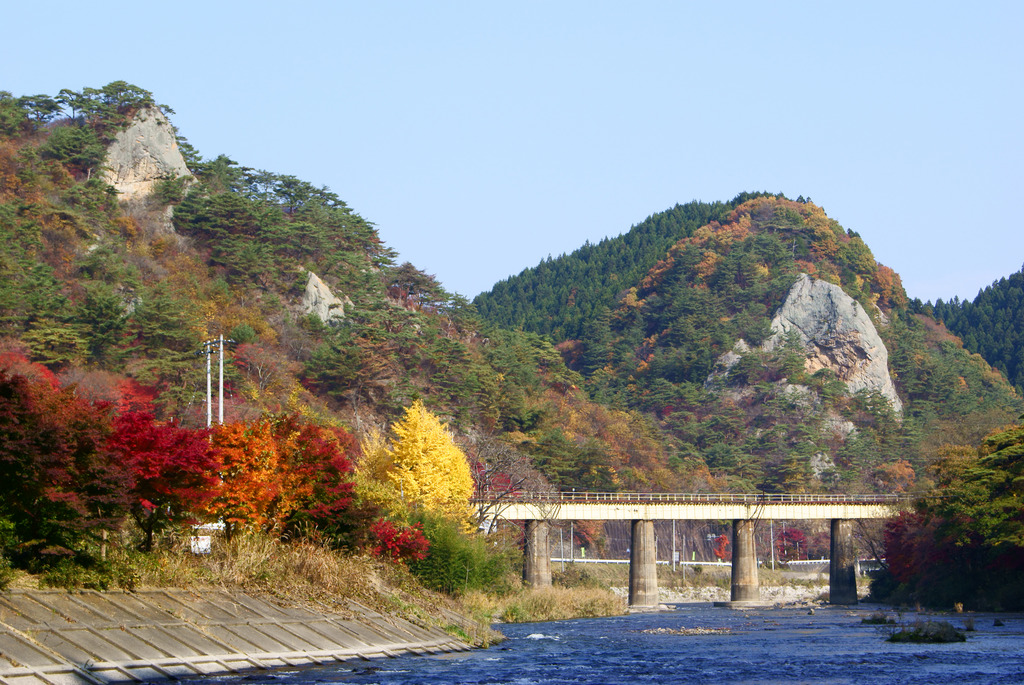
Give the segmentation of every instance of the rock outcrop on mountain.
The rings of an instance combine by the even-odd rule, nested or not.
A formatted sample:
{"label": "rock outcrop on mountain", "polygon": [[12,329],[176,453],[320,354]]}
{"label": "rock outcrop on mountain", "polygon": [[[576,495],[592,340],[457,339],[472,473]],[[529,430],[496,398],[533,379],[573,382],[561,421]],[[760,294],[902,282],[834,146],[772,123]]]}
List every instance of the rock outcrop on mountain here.
{"label": "rock outcrop on mountain", "polygon": [[714,366],[704,383],[704,388],[708,390],[720,389],[727,384],[729,375],[733,368],[741,361],[743,357],[751,352],[751,348],[745,340],[741,339],[734,344],[733,348],[718,357]]}
{"label": "rock outcrop on mountain", "polygon": [[[873,323],[861,305],[836,285],[801,274],[771,322],[772,334],[760,348],[766,352],[781,348],[794,333],[806,354],[805,369],[810,375],[822,369],[829,369],[845,383],[850,395],[862,390],[876,391],[886,398],[895,412],[902,413],[902,404],[888,370],[888,352]],[[725,390],[730,372],[752,350],[742,338],[727,352],[720,356],[705,383],[706,390]]]}
{"label": "rock outcrop on mountain", "polygon": [[179,150],[173,128],[162,112],[154,108],[148,108],[140,111],[127,128],[117,133],[115,140],[108,149],[103,179],[117,190],[122,201],[132,201],[142,199],[149,195],[159,181],[165,178],[192,177]]}
{"label": "rock outcrop on mountain", "polygon": [[763,347],[769,351],[783,344],[791,332],[795,332],[807,354],[805,367],[809,374],[822,369],[829,369],[845,382],[851,394],[862,390],[877,391],[888,400],[894,411],[902,412],[902,405],[888,370],[888,352],[869,316],[861,305],[836,285],[801,274],[771,324],[772,334]]}
{"label": "rock outcrop on mountain", "polygon": [[309,272],[306,286],[301,304],[302,311],[307,314],[316,314],[324,323],[330,323],[344,319],[346,302],[349,306],[353,304],[349,299],[343,300],[335,295],[326,283],[313,272]]}

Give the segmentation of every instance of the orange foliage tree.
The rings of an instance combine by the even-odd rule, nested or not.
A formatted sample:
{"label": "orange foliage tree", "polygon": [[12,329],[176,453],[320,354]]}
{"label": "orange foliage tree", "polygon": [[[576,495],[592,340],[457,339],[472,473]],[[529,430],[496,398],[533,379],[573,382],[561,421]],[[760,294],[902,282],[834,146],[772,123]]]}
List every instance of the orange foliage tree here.
{"label": "orange foliage tree", "polygon": [[207,513],[224,522],[228,537],[246,527],[256,527],[280,533],[296,530],[303,525],[328,524],[352,503],[352,467],[349,455],[355,451],[355,442],[347,432],[302,421],[296,414],[268,415],[248,423],[234,423],[216,427],[212,435],[212,443],[220,462],[220,481]]}
{"label": "orange foliage tree", "polygon": [[214,429],[211,442],[220,461],[220,480],[215,496],[208,506],[208,513],[224,522],[226,535],[230,539],[235,532],[248,526],[265,527],[268,522],[268,511],[277,494],[278,484],[276,474],[278,466],[277,451],[271,435],[269,422],[261,420],[251,424],[239,423],[224,424]]}

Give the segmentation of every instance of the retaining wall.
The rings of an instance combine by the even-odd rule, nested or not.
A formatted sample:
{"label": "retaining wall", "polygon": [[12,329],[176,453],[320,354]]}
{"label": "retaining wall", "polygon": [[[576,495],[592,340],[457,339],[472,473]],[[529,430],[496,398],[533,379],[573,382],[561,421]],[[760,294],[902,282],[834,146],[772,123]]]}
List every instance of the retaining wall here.
{"label": "retaining wall", "polygon": [[[193,592],[173,589],[124,592],[9,591],[0,594],[0,682],[4,685],[74,685],[153,680],[375,658],[406,653],[430,653],[467,650],[472,647],[436,627],[427,628],[396,617],[380,614],[350,601],[351,617],[284,607],[240,593],[224,591]],[[469,629],[462,618],[454,614],[444,617]]]}

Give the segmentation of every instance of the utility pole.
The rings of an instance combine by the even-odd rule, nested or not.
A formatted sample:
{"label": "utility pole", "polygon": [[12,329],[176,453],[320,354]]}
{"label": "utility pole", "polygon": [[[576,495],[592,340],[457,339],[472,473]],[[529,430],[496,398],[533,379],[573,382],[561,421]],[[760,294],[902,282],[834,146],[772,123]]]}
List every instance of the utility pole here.
{"label": "utility pole", "polygon": [[686,580],[685,557],[686,545],[686,527],[684,527],[683,533],[681,541],[681,560],[680,569],[682,573],[682,580],[684,587]]}
{"label": "utility pole", "polygon": [[210,356],[212,352],[210,348],[211,341],[203,342],[203,349],[200,353],[205,353],[206,357],[206,376],[207,398],[206,404],[207,414],[207,428],[210,428],[212,423],[212,399],[211,376],[211,365]]}
{"label": "utility pole", "polygon": [[561,570],[564,574],[565,566],[564,543],[563,534],[564,536],[564,528],[560,526],[559,529],[560,549]]}
{"label": "utility pole", "polygon": [[219,424],[223,425],[224,421],[224,338],[221,334],[219,337],[219,391],[218,414]]}
{"label": "utility pole", "polygon": [[676,550],[676,522],[673,518],[672,523],[672,571],[675,572],[676,568],[677,557]]}
{"label": "utility pole", "polygon": [[[570,521],[570,557],[569,555],[570,562],[574,562],[574,521]],[[572,489],[573,495],[573,501],[575,501],[575,488]]]}
{"label": "utility pole", "polygon": [[207,418],[207,428],[212,427],[212,381],[211,356],[216,349],[219,356],[219,386],[218,409],[218,420],[220,424],[224,424],[224,343],[234,343],[234,340],[226,339],[221,334],[218,338],[205,341],[197,354],[206,354]]}

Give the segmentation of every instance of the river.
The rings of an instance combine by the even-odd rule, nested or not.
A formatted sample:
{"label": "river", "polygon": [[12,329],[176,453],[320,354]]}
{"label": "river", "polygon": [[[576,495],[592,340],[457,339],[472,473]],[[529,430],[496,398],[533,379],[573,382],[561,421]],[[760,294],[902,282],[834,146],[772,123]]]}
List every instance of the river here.
{"label": "river", "polygon": [[[915,645],[886,643],[887,628],[860,622],[879,607],[824,607],[810,614],[807,608],[778,608],[750,610],[717,609],[708,604],[689,604],[672,611],[607,618],[498,626],[509,640],[487,650],[432,656],[405,656],[387,660],[297,669],[245,676],[245,683],[273,682],[279,685],[318,683],[399,684],[637,684],[646,683],[862,684],[876,683],[913,684],[1024,683],[1024,615],[967,614],[925,617],[934,620],[948,620],[960,629],[972,620],[974,627],[964,643]],[[911,612],[900,617],[890,611],[889,616],[910,623],[918,617]],[[216,678],[221,683],[239,682],[239,678]],[[700,628],[709,634],[691,634]]]}

